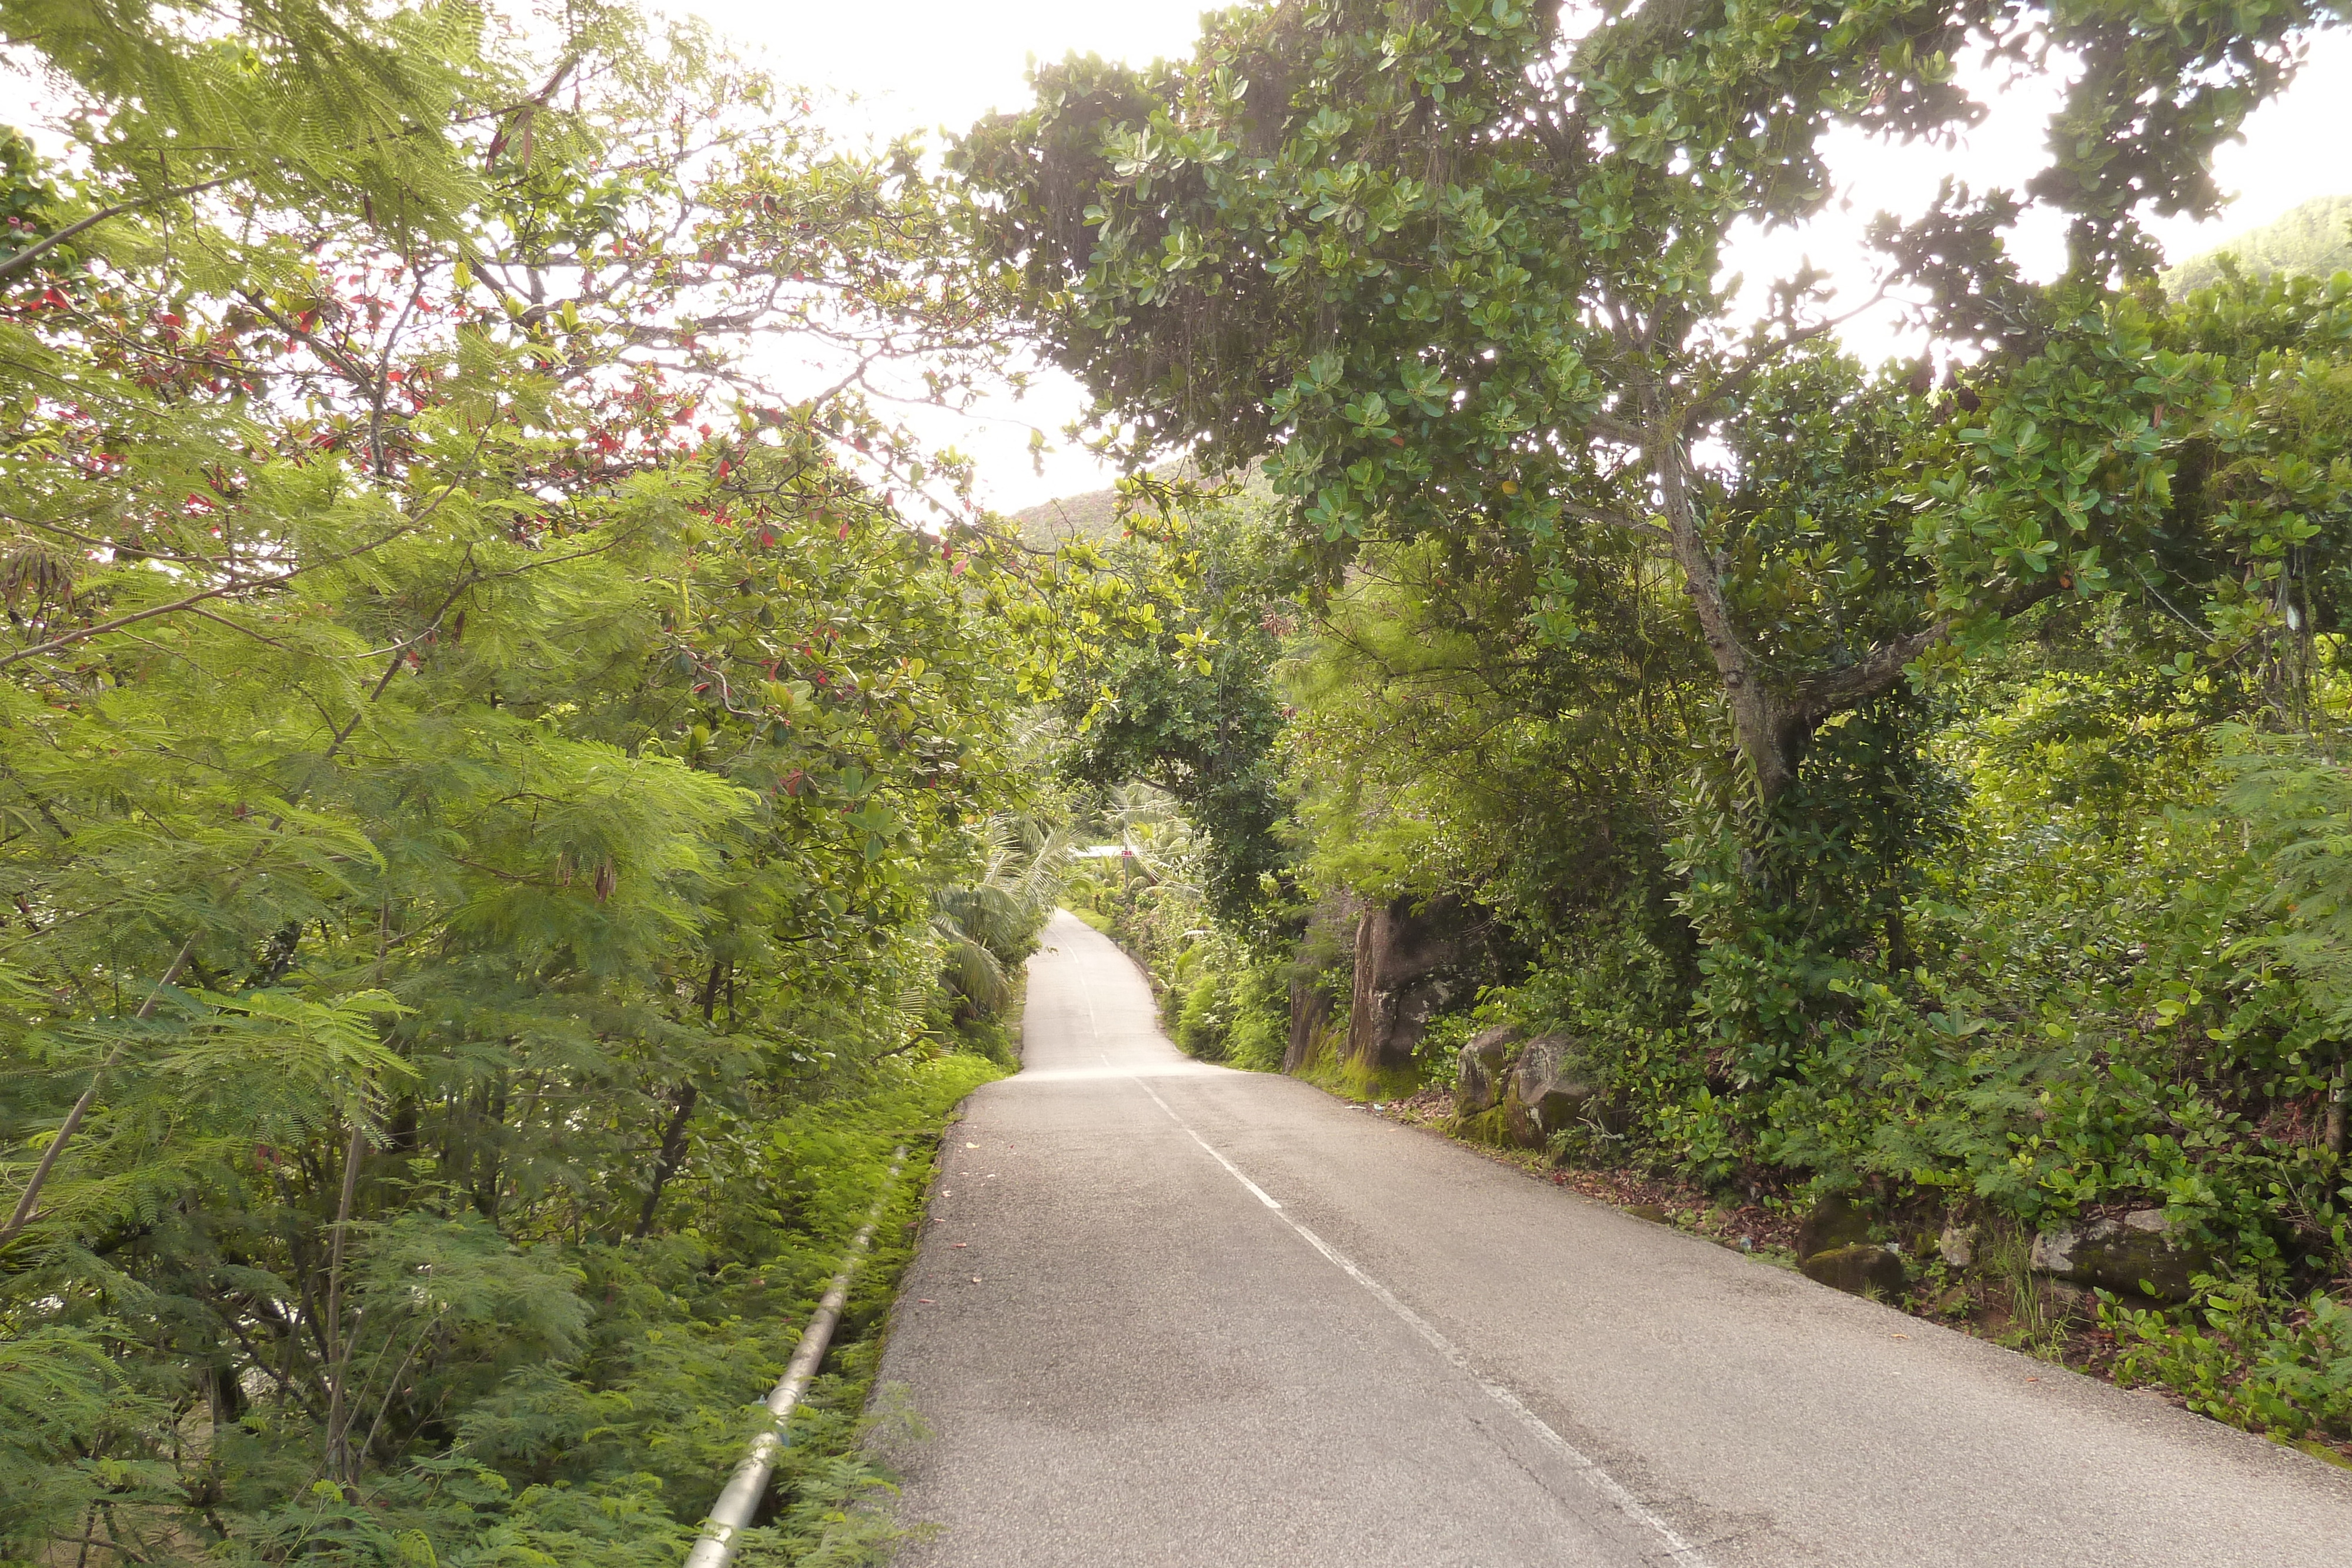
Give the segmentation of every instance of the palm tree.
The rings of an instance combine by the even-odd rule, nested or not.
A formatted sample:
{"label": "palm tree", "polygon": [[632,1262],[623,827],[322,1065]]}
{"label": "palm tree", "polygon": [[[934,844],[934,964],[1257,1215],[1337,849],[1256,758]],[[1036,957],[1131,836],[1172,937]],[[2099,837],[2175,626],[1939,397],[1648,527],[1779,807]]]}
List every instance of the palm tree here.
{"label": "palm tree", "polygon": [[1037,933],[1055,907],[1074,843],[1067,825],[1047,828],[1032,818],[999,812],[979,829],[980,873],[973,880],[934,889],[931,927],[940,945],[947,985],[956,997],[958,1020],[1000,1016],[1012,1001],[1011,967],[1034,951]]}

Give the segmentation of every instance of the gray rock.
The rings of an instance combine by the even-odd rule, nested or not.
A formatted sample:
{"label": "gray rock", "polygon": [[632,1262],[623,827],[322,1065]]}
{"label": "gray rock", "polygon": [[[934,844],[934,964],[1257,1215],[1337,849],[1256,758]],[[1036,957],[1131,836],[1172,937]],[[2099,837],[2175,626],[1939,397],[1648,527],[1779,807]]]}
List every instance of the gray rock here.
{"label": "gray rock", "polygon": [[1937,1250],[1942,1259],[1954,1269],[1966,1270],[1972,1266],[1977,1242],[1977,1230],[1975,1225],[1965,1225],[1956,1221],[1947,1223],[1938,1237]]}
{"label": "gray rock", "polygon": [[2163,1301],[2185,1301],[2193,1293],[2192,1276],[2212,1270],[2210,1250],[2189,1241],[2167,1224],[2160,1209],[2147,1209],[2039,1234],[2032,1244],[2030,1265],[2036,1270],[2078,1285],[2143,1294]]}
{"label": "gray rock", "polygon": [[1522,1051],[1504,1101],[1505,1121],[1514,1142],[1529,1148],[1542,1148],[1553,1134],[1585,1121],[1598,1097],[1591,1072],[1575,1040],[1565,1035],[1544,1035],[1528,1040]]}
{"label": "gray rock", "polygon": [[1463,968],[1472,960],[1477,945],[1470,913],[1455,900],[1441,897],[1417,908],[1411,898],[1363,908],[1356,926],[1354,977],[1345,1056],[1348,1061],[1376,1069],[1408,1067],[1431,1015],[1470,984]]}
{"label": "gray rock", "polygon": [[1813,1255],[1867,1242],[1871,1239],[1872,1217],[1842,1196],[1824,1197],[1800,1225],[1794,1248],[1801,1261]]}
{"label": "gray rock", "polygon": [[1454,1092],[1455,1115],[1465,1118],[1490,1111],[1502,1102],[1506,1087],[1506,1059],[1508,1047],[1518,1040],[1521,1031],[1514,1026],[1503,1025],[1484,1030],[1461,1048]]}
{"label": "gray rock", "polygon": [[1824,1249],[1802,1260],[1799,1267],[1809,1278],[1849,1293],[1889,1301],[1899,1299],[1908,1286],[1907,1271],[1900,1254],[1884,1246],[1860,1243]]}

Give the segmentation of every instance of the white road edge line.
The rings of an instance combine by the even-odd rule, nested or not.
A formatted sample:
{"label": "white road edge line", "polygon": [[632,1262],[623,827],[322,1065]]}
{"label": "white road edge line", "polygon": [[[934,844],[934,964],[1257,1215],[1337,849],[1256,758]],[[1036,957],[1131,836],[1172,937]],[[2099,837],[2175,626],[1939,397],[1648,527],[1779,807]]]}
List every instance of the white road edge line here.
{"label": "white road edge line", "polygon": [[1671,1560],[1684,1568],[1709,1568],[1699,1551],[1592,1459],[1567,1441],[1507,1388],[1479,1374],[1465,1353],[1376,1280],[1301,1222],[1179,1117],[1145,1080],[1132,1079],[1167,1116],[1312,1249],[1369,1292],[1564,1461],[1625,1516],[1656,1534]]}

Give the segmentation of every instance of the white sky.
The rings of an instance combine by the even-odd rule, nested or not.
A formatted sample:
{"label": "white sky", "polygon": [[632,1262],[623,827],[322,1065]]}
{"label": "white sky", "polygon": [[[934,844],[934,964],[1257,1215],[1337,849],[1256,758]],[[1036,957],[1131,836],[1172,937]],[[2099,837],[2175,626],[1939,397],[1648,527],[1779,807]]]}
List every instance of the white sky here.
{"label": "white sky", "polygon": [[[838,128],[888,138],[912,131],[963,131],[992,110],[1018,110],[1030,100],[1026,77],[1033,63],[1078,53],[1136,62],[1190,55],[1200,30],[1198,0],[893,0],[846,5],[835,0],[653,0],[673,15],[700,16],[786,81],[855,99],[826,117]],[[921,409],[900,410],[907,422],[936,445],[952,445],[977,459],[981,504],[1009,511],[1111,484],[1118,472],[1062,437],[1062,430],[1089,402],[1077,382],[1056,370],[1039,368],[1030,394],[1017,403],[1007,395],[984,402],[972,418]],[[1042,429],[1052,447],[1038,475],[1028,450],[1032,427]]]}
{"label": "white sky", "polygon": [[[845,99],[827,112],[839,128],[878,136],[967,127],[985,112],[1025,104],[1030,64],[1076,52],[1136,61],[1189,54],[1198,32],[1198,0],[651,0],[674,14],[699,16],[786,80]],[[1871,283],[1858,241],[1863,226],[1881,208],[1916,217],[1948,172],[1979,188],[2020,186],[2039,163],[2055,84],[2037,82],[2001,96],[1991,79],[1969,78],[1973,91],[1992,104],[1992,117],[1955,150],[1891,146],[1844,134],[1832,141],[1829,158],[1843,200],[1801,232],[1745,237],[1732,259],[1755,291],[1809,255],[1859,301]],[[2173,221],[2157,229],[2171,258],[2181,260],[2316,195],[2352,193],[2352,32],[2321,37],[2296,85],[2250,120],[2243,142],[2225,148],[2216,162],[2223,186],[2239,196],[2221,219],[2201,226]],[[935,445],[953,445],[978,458],[982,502],[1008,511],[1109,483],[1113,472],[1060,438],[1060,430],[1087,402],[1075,381],[1044,371],[1027,400],[992,399],[980,420],[915,409],[908,419]],[[2011,242],[2031,276],[2049,277],[2063,265],[2063,224],[2030,221]],[[1847,345],[1870,359],[1916,350],[1895,331],[1891,306],[1845,329]],[[1055,444],[1042,476],[1034,473],[1026,448],[1033,423]],[[29,83],[0,81],[0,120],[10,113]]]}
{"label": "white sky", "polygon": [[[966,126],[992,109],[1017,109],[1028,100],[1025,74],[1033,61],[1079,52],[1133,61],[1190,54],[1198,28],[1195,0],[876,0],[862,5],[809,0],[668,0],[671,11],[701,16],[721,33],[761,55],[780,78],[855,97],[836,122],[884,135]],[[1859,243],[1862,227],[1881,209],[1916,217],[1948,172],[1979,189],[2020,186],[2040,164],[2055,84],[2038,83],[2000,95],[1997,81],[1978,77],[1969,84],[1994,113],[1958,149],[1891,146],[1846,134],[1832,143],[1831,161],[1843,201],[1800,232],[1747,238],[1733,260],[1755,290],[1809,255],[1859,301],[1871,287]],[[2157,225],[2170,257],[2181,260],[2317,195],[2352,192],[2352,170],[2342,154],[2352,142],[2352,34],[2321,38],[2295,87],[2251,119],[2244,141],[2224,149],[2217,162],[2223,185],[2239,197],[2221,219],[2202,226],[2175,221]],[[996,402],[992,421],[922,419],[919,427],[978,457],[983,501],[1008,510],[1109,483],[1113,472],[1059,439],[1059,430],[1087,401],[1074,381],[1049,371],[1022,404]],[[2029,220],[2011,245],[2031,276],[2048,278],[2063,267],[2063,223]],[[1897,332],[1891,305],[1845,329],[1848,345],[1869,359],[1916,349]],[[1044,428],[1057,448],[1039,478],[1025,454],[1029,423]]]}

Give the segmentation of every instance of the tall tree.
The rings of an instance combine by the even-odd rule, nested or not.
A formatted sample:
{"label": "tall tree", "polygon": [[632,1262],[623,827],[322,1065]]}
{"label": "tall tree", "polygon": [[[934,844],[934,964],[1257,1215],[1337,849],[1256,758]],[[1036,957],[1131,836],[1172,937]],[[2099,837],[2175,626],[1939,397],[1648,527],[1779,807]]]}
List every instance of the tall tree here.
{"label": "tall tree", "polygon": [[[1821,725],[1895,688],[1909,664],[1960,626],[1981,627],[2057,594],[2097,592],[2114,557],[2146,552],[2210,367],[2153,361],[2145,320],[2107,291],[2153,265],[2137,214],[2214,210],[2209,152],[2293,72],[2305,30],[2334,16],[2326,5],[2119,6],[2091,14],[2030,5],[1745,6],[1674,0],[1608,7],[1571,35],[1563,12],[1504,0],[1323,0],[1240,8],[1211,18],[1194,58],[1142,71],[1075,59],[1039,72],[1036,107],[977,127],[957,157],[990,198],[986,239],[1024,282],[1030,318],[1141,449],[1200,446],[1216,461],[1261,459],[1328,575],[1368,539],[1503,528],[1538,568],[1529,612],[1549,636],[1579,634],[1585,584],[1630,547],[1669,559],[1718,679],[1731,737],[1768,808],[1784,796]],[[2016,202],[1949,193],[1919,225],[1881,232],[1889,283],[1911,286],[1938,337],[1991,342],[2004,358],[1954,405],[1925,386],[1822,373],[1820,278],[1781,279],[1766,321],[1740,319],[1722,264],[1736,225],[1798,222],[1829,199],[1822,139],[1835,125],[1910,141],[1950,136],[1983,112],[1953,82],[1953,58],[1974,44],[2021,68],[2053,47],[2084,58],[2029,193],[2071,216],[2069,284],[2051,294],[2021,287],[1999,242]],[[1895,428],[1824,492],[1724,461],[1757,402],[1802,404],[1804,420]]]}
{"label": "tall tree", "polygon": [[[1011,716],[1043,670],[1030,567],[971,523],[961,465],[923,452],[859,393],[873,362],[920,349],[948,391],[1002,358],[970,279],[932,264],[950,236],[939,193],[896,159],[828,144],[799,102],[686,31],[588,10],[536,54],[482,8],[288,5],[257,6],[249,36],[199,7],[13,8],[0,15],[65,72],[106,146],[58,169],[11,158],[30,233],[0,284],[0,1327],[68,1397],[37,1421],[40,1377],[0,1366],[0,1400],[65,1476],[27,1514],[0,1500],[0,1539],[99,1535],[131,1560],[278,1549],[322,1505],[359,1539],[411,1503],[434,1551],[470,1551],[470,1504],[415,1500],[415,1477],[464,1479],[503,1455],[525,1482],[548,1470],[547,1411],[570,1410],[576,1474],[603,1474],[614,1428],[584,1416],[642,1345],[581,1370],[612,1317],[692,1290],[705,1245],[760,1260],[827,1208],[778,1178],[800,1156],[774,1129],[808,1101],[869,1086],[952,1038],[941,892],[1004,872],[992,818],[1033,800]],[[733,1446],[740,1385],[700,1406],[682,1373],[646,1405]],[[820,340],[823,374],[782,385],[750,349]],[[398,110],[334,120],[320,92],[361,89],[388,72]],[[186,146],[199,176],[149,202],[146,181]],[[1034,898],[986,934],[1015,954]],[[530,1410],[497,1406],[530,1367]]]}

